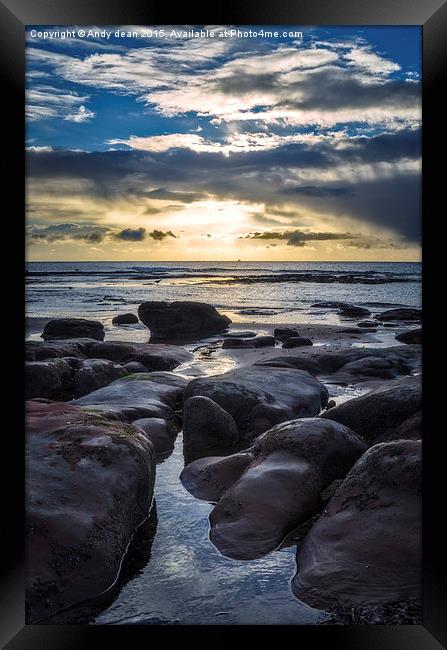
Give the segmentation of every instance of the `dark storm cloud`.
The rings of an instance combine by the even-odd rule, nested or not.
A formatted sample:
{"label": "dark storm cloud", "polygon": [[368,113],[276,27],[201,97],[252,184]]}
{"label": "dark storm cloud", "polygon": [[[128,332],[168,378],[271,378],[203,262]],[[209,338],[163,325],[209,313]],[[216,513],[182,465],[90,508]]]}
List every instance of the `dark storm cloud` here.
{"label": "dark storm cloud", "polygon": [[60,240],[67,240],[67,239],[84,241],[92,243],[100,243],[109,232],[109,228],[98,225],[83,226],[74,224],[58,224],[47,226],[32,226],[27,229],[27,236],[29,241],[34,242],[43,240],[48,242],[52,242]]}
{"label": "dark storm cloud", "polygon": [[303,231],[298,230],[290,232],[257,232],[251,233],[243,238],[262,240],[284,240],[288,245],[302,247],[306,245],[306,242],[317,241],[323,241],[355,239],[356,235],[349,233],[319,232]]}
{"label": "dark storm cloud", "polygon": [[181,192],[171,191],[164,188],[159,188],[145,193],[145,197],[146,196],[152,199],[159,200],[166,200],[177,201],[183,203],[191,203],[205,197],[201,194],[192,192]]}
{"label": "dark storm cloud", "polygon": [[[413,241],[419,238],[420,174],[418,168],[402,170],[401,161],[418,160],[420,153],[420,130],[403,130],[371,137],[354,137],[344,139],[343,146],[325,141],[284,145],[273,149],[237,152],[227,156],[217,152],[196,152],[189,149],[179,149],[150,153],[141,151],[71,152],[57,150],[52,152],[28,153],[28,174],[30,180],[38,180],[37,187],[52,191],[59,179],[81,181],[86,188],[83,194],[112,201],[117,197],[135,201],[164,200],[186,205],[212,196],[239,201],[285,207],[292,216],[296,205],[297,222],[290,216],[290,225],[300,225],[300,215],[311,209],[322,214],[341,215],[377,226],[384,226]],[[349,166],[353,169],[344,173],[345,181],[290,182],[290,178],[302,172],[316,176],[322,171],[330,171]],[[356,171],[360,166],[389,165],[385,173],[377,175],[373,168],[355,182]]]}
{"label": "dark storm cloud", "polygon": [[75,240],[84,241],[90,243],[100,243],[106,238],[129,242],[136,242],[143,241],[147,236],[156,241],[162,241],[167,238],[176,238],[177,236],[170,230],[165,232],[160,230],[155,229],[150,232],[146,232],[145,228],[141,227],[136,229],[128,228],[116,230],[106,226],[96,225],[56,224],[48,226],[29,226],[27,229],[27,238],[30,243],[40,241],[51,242],[67,240]]}
{"label": "dark storm cloud", "polygon": [[[384,108],[401,107],[414,107],[420,103],[421,89],[419,83],[410,83],[400,79],[385,82],[381,81],[365,83],[352,76],[352,72],[332,67],[319,71],[307,75],[296,84],[289,84],[285,90],[286,98],[277,103],[277,107],[292,109],[296,108],[309,111],[320,110],[330,110],[360,108],[366,109],[376,107]],[[299,99],[293,100],[294,89],[299,93]]]}
{"label": "dark storm cloud", "polygon": [[167,238],[168,237],[176,238],[177,236],[171,231],[170,230],[165,232],[158,230],[152,230],[154,231],[148,233],[148,236],[152,238],[157,241],[161,241]]}
{"label": "dark storm cloud", "polygon": [[113,234],[114,238],[125,241],[141,241],[145,239],[146,235],[145,228],[141,227],[136,229],[128,228],[122,230]]}

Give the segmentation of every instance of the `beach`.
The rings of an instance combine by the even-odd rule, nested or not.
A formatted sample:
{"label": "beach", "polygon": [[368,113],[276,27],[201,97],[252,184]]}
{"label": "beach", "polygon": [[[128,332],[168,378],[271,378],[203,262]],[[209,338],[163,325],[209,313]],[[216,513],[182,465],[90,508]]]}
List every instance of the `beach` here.
{"label": "beach", "polygon": [[[324,523],[324,508],[338,493],[351,467],[377,447],[405,442],[398,454],[415,454],[413,446],[420,436],[416,425],[398,431],[419,412],[418,379],[421,372],[420,319],[420,265],[416,263],[31,263],[27,265],[27,338],[28,396],[35,410],[33,436],[43,431],[39,418],[65,418],[64,404],[73,409],[69,424],[82,414],[112,422],[115,427],[132,425],[150,463],[153,480],[147,515],[126,524],[127,537],[117,542],[115,565],[101,577],[105,584],[101,595],[84,585],[75,598],[50,596],[46,605],[30,586],[34,618],[54,622],[90,622],[96,624],[314,624],[344,621],[345,609],[319,603],[315,575],[310,598],[297,571],[297,556],[309,528],[318,534],[317,521]],[[234,515],[233,492],[238,488],[243,512],[245,500],[253,498],[248,478],[252,465],[218,497],[210,498],[202,484],[202,463],[212,478],[216,460],[234,457],[239,462],[266,468],[265,477],[283,487],[283,471],[296,485],[310,473],[318,494],[299,508],[286,490],[279,507],[287,513],[273,528],[264,549],[239,551],[237,539],[256,538],[256,526],[238,536],[249,520],[237,520],[236,531],[223,532],[219,500],[227,500]],[[417,589],[410,590],[406,574],[393,602],[376,594],[369,604],[364,594],[349,604],[350,612],[358,605],[358,621],[387,622],[391,612],[405,623],[418,620]],[[402,417],[396,421],[391,398],[384,401],[381,432],[370,432],[356,412],[331,416],[352,400],[367,397],[394,386],[410,397],[399,408]],[[274,427],[286,425],[296,438],[306,420],[319,441],[321,422],[327,423],[336,443],[329,470],[316,452],[281,443],[282,429],[265,450],[262,441]],[[199,314],[197,332],[182,333],[182,312],[168,320],[171,301],[190,301]],[[73,335],[69,318],[97,322],[87,334]],[[138,322],[116,325],[112,320],[121,314],[133,314]],[[200,437],[208,428],[222,436],[204,444]],[[204,399],[224,410],[207,416]],[[50,333],[51,321],[57,321],[62,329]],[[209,314],[194,306],[198,303],[209,305]],[[194,407],[188,420],[186,406],[190,399]],[[88,426],[105,427],[104,421],[92,421]],[[150,379],[150,400],[143,392]],[[153,304],[162,314],[154,321]],[[225,438],[234,425],[233,441]],[[107,528],[107,513],[100,514]],[[343,419],[350,418],[349,433]],[[227,375],[229,384],[218,382]],[[395,562],[393,548],[388,555]]]}

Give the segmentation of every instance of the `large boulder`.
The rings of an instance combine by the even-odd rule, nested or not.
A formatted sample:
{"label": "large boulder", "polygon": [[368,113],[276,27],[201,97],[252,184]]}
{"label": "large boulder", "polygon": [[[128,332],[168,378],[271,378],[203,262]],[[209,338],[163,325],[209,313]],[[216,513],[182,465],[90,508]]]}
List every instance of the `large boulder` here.
{"label": "large boulder", "polygon": [[286,349],[289,348],[295,348],[305,346],[312,346],[313,344],[312,340],[307,337],[297,336],[293,336],[287,338],[283,343],[282,347]]}
{"label": "large boulder", "polygon": [[[351,399],[323,413],[320,417],[335,421],[349,427],[371,444],[394,439],[396,435],[404,437],[405,428],[397,435],[398,428],[411,417],[420,412],[422,405],[422,390],[420,378],[411,376],[397,379],[365,395]],[[413,426],[408,429],[412,431],[411,437],[415,436],[415,428],[417,424],[413,421]],[[418,438],[423,434],[421,430]]]}
{"label": "large boulder", "polygon": [[25,359],[29,361],[38,361],[56,358],[69,357],[83,359],[89,358],[110,360],[122,365],[132,362],[137,362],[143,365],[147,371],[171,370],[183,363],[193,359],[193,354],[176,345],[172,345],[114,341],[97,341],[87,338],[57,341],[27,341],[25,345]]}
{"label": "large boulder", "polygon": [[79,318],[59,318],[48,321],[45,325],[41,336],[45,340],[54,340],[80,338],[85,337],[101,341],[104,339],[105,333],[103,325],[98,321]]}
{"label": "large boulder", "polygon": [[422,329],[415,329],[406,331],[396,335],[395,339],[402,343],[409,344],[422,344]]}
{"label": "large boulder", "polygon": [[111,361],[100,359],[83,359],[76,357],[65,357],[59,358],[55,357],[44,361],[25,361],[25,393],[26,399],[41,398],[48,398],[56,400],[66,400],[80,397],[106,385],[115,380],[128,374],[127,369]]}
{"label": "large boulder", "polygon": [[70,340],[40,341],[29,340],[25,342],[25,361],[40,361],[49,359],[66,357],[83,359],[88,357],[87,350],[90,344],[97,342],[92,339],[84,338]]}
{"label": "large boulder", "polygon": [[375,376],[385,378],[389,378],[398,374],[408,374],[419,367],[421,356],[420,346],[402,345],[388,348],[349,348],[335,352],[327,352],[322,346],[317,348],[304,348],[295,354],[287,354],[258,361],[254,367],[294,368],[306,370],[312,374],[334,383],[355,383]]}
{"label": "large boulder", "polygon": [[396,308],[387,310],[376,315],[375,318],[380,321],[420,321],[422,317],[422,310],[414,308]]}
{"label": "large boulder", "polygon": [[345,317],[351,318],[355,318],[365,316],[369,316],[371,313],[369,309],[352,305],[344,305],[340,307],[340,308],[338,313]]}
{"label": "large boulder", "polygon": [[162,418],[172,425],[177,424],[177,418],[174,411],[181,405],[183,394],[187,381],[175,375],[171,378],[169,373],[139,373],[119,379],[104,387],[73,401],[72,403],[106,415],[108,417],[114,417],[123,421],[131,422],[143,418]]}
{"label": "large boulder", "polygon": [[274,333],[274,337],[278,340],[283,342],[289,338],[294,337],[298,337],[300,336],[297,330],[292,328],[275,328]]}
{"label": "large boulder", "polygon": [[139,318],[149,329],[151,334],[150,341],[172,341],[200,339],[209,335],[221,332],[227,328],[231,321],[227,316],[221,314],[212,306],[205,303],[190,301],[176,301],[172,302],[160,301],[150,301],[141,304],[138,309]]}
{"label": "large boulder", "polygon": [[141,363],[147,370],[152,371],[172,370],[179,365],[192,359],[193,355],[189,352],[178,346],[172,345],[156,345],[148,343],[134,343],[115,341],[106,341],[108,342],[86,344],[85,348],[89,357],[107,359],[123,364],[134,361]]}
{"label": "large boulder", "polygon": [[278,423],[298,417],[311,417],[319,414],[328,402],[328,392],[324,385],[306,371],[285,369],[270,369],[268,373],[261,367],[252,366],[235,369],[217,376],[209,376],[196,379],[190,382],[185,392],[185,398],[202,395],[211,399],[231,415],[235,420],[241,435],[253,435],[261,433]]}
{"label": "large boulder", "polygon": [[101,359],[82,359],[74,373],[72,383],[72,396],[75,398],[81,397],[107,385],[113,381],[127,375],[128,371],[120,365],[112,361]]}
{"label": "large boulder", "polygon": [[319,417],[295,420],[278,425],[258,438],[250,448],[238,454],[222,458],[211,458],[194,461],[183,470],[181,477],[184,484],[196,497],[218,501],[210,516],[211,529],[209,538],[225,556],[237,559],[252,559],[260,557],[277,548],[286,535],[309,518],[319,506],[321,493],[333,481],[344,477],[352,465],[366,449],[365,443],[345,427],[333,423],[327,427]]}
{"label": "large boulder", "polygon": [[132,313],[125,313],[123,314],[119,314],[112,319],[112,324],[114,325],[133,324],[137,324],[139,321],[138,317],[134,314]]}
{"label": "large boulder", "polygon": [[307,535],[297,554],[298,571],[292,582],[293,593],[301,600],[313,607],[328,610],[361,605],[375,605],[421,598],[421,443],[416,441],[399,441],[379,444],[369,449],[354,466]]}
{"label": "large boulder", "polygon": [[239,441],[239,435],[237,426],[232,416],[212,400],[203,396],[196,396],[185,400],[183,411],[183,433],[185,449],[189,452],[230,448],[234,448]]}
{"label": "large boulder", "polygon": [[45,361],[25,361],[25,399],[40,398],[59,399],[63,399],[71,384],[72,379],[73,369],[69,362],[65,359],[61,358],[56,358]]}
{"label": "large boulder", "polygon": [[26,454],[26,616],[28,624],[36,623],[101,594],[113,585],[119,573],[122,560],[135,529],[147,518],[151,506],[155,473],[155,455],[152,445],[137,428],[89,414],[78,407],[63,403],[34,400],[27,403]]}
{"label": "large boulder", "polygon": [[139,428],[150,441],[154,447],[157,455],[165,454],[173,450],[177,431],[178,430],[165,420],[161,418],[153,418],[144,418],[133,421],[133,425]]}

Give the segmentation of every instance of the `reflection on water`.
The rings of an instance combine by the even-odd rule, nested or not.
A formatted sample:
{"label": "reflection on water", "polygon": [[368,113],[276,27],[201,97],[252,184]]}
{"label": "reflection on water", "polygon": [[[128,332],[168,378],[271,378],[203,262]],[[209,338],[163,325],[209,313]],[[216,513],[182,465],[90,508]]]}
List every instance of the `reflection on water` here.
{"label": "reflection on water", "polygon": [[208,516],[212,508],[211,504],[196,499],[185,490],[178,477],[183,467],[182,437],[180,433],[174,451],[165,461],[158,465],[155,494],[158,518],[158,524],[149,562],[138,574],[124,586],[114,603],[94,619],[96,624],[312,624],[325,620],[326,615],[310,608],[296,599],[290,591],[289,582],[295,571],[295,547],[288,547],[260,559],[249,561],[237,561],[223,557],[211,543],[208,536]]}

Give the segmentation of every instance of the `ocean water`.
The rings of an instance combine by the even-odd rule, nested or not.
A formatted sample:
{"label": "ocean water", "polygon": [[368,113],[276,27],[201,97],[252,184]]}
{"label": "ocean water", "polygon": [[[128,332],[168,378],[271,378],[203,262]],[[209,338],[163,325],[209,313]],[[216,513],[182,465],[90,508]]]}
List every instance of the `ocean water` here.
{"label": "ocean water", "polygon": [[195,300],[210,303],[227,315],[235,322],[302,322],[308,320],[327,322],[334,318],[334,314],[308,309],[316,301],[336,300],[379,309],[396,305],[419,306],[421,299],[421,265],[417,263],[336,263],[194,262],[70,262],[50,263],[37,262],[26,264],[26,310],[29,317],[55,317],[68,316],[97,317],[107,326],[115,314],[125,311],[135,311],[140,303],[149,300]]}
{"label": "ocean water", "polygon": [[[421,266],[417,263],[191,263],[132,262],[96,263],[73,263],[28,263],[26,271],[26,312],[31,325],[28,336],[39,339],[44,319],[65,316],[96,318],[104,323],[107,338],[137,341],[148,341],[148,329],[143,325],[112,327],[111,320],[118,312],[136,312],[139,304],[147,300],[197,300],[212,304],[236,323],[245,323],[262,332],[260,325],[272,325],[278,323],[341,323],[335,310],[310,307],[317,301],[342,301],[371,308],[372,313],[395,306],[421,306]],[[157,465],[155,496],[157,519],[155,534],[140,568],[122,588],[111,603],[93,619],[93,624],[121,625],[182,624],[220,625],[225,624],[316,624],[327,618],[326,614],[310,608],[295,598],[290,589],[290,581],[295,571],[295,546],[289,546],[254,561],[238,561],[223,557],[210,541],[208,517],[213,505],[193,498],[180,483],[179,476],[184,466],[182,436],[180,432],[173,453]],[[223,372],[229,368],[219,358],[204,365],[199,355],[193,365],[197,374]],[[383,330],[381,337],[394,342],[395,331]],[[192,377],[192,368],[175,370]]]}

